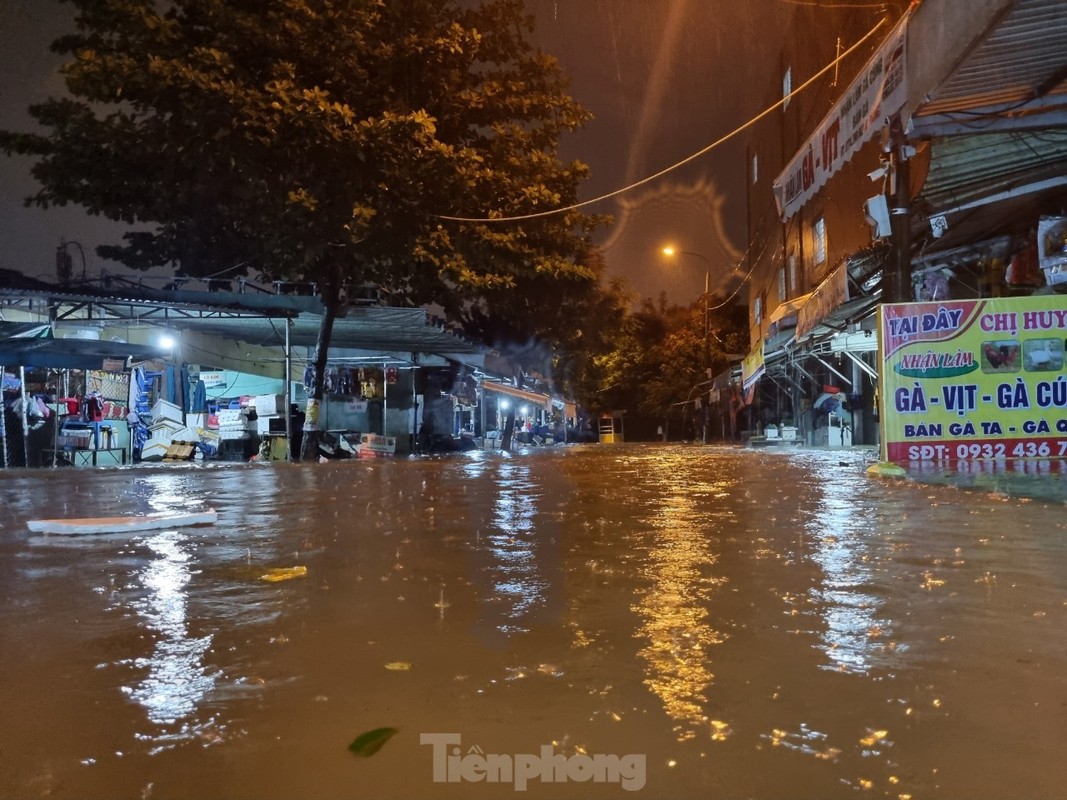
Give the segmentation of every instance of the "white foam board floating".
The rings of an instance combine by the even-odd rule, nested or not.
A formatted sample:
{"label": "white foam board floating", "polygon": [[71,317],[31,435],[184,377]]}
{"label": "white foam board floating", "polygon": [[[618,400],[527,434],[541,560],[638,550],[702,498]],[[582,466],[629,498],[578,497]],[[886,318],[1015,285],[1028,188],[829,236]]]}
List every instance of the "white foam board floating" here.
{"label": "white foam board floating", "polygon": [[198,512],[175,513],[132,516],[86,518],[30,520],[26,523],[30,531],[40,533],[76,535],[124,532],[135,532],[197,525],[214,524],[219,516],[213,508]]}

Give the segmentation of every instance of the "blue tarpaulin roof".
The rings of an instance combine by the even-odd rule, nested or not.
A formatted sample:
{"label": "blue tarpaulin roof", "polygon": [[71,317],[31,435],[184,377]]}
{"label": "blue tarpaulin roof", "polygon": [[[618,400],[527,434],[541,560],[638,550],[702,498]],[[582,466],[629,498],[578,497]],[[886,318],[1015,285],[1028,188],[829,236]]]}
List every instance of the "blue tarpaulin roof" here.
{"label": "blue tarpaulin roof", "polygon": [[18,323],[2,322],[0,326],[0,367],[16,366],[61,369],[102,369],[106,359],[124,361],[131,356],[134,362],[168,357],[169,351],[157,347],[102,340],[60,339],[52,338],[50,326],[36,323]]}

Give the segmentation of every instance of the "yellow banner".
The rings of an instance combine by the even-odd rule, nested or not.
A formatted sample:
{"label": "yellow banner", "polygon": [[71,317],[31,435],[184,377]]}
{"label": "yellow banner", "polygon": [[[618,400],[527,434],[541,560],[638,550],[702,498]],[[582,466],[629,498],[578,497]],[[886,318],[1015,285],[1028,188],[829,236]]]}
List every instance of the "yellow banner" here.
{"label": "yellow banner", "polygon": [[765,365],[763,347],[763,343],[760,339],[742,362],[742,381],[743,387],[746,391],[765,373]]}
{"label": "yellow banner", "polygon": [[1051,296],[882,305],[880,316],[880,405],[885,456],[893,462],[950,462],[991,459],[1052,458],[1067,460],[1067,376],[1063,373],[1067,326],[1067,297]]}

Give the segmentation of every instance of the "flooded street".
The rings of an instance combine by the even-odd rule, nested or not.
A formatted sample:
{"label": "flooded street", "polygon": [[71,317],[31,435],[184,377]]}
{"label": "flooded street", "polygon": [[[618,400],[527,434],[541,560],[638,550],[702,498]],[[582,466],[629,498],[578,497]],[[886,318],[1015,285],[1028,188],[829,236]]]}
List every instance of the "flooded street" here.
{"label": "flooded street", "polygon": [[[1054,798],[1067,786],[1067,521],[1063,504],[865,476],[870,453],[624,445],[551,448],[536,452],[300,465],[161,466],[118,470],[11,471],[0,475],[4,511],[0,526],[0,798],[496,798],[500,797],[811,798]],[[43,517],[86,517],[205,507],[219,510],[218,525],[131,534],[50,536],[28,533],[25,521]],[[553,744],[559,770],[546,766],[518,793],[514,775],[493,784],[468,756],[512,764]],[[348,751],[355,737],[386,726],[398,732],[369,758]],[[582,765],[598,754],[618,757],[592,781]],[[273,582],[261,580],[270,570],[305,565],[307,574]]]}

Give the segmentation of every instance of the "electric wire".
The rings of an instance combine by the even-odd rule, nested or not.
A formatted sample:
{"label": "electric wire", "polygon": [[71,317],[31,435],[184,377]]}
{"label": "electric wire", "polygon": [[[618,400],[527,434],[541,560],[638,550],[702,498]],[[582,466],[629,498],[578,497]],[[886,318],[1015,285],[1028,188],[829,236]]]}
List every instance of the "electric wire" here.
{"label": "electric wire", "polygon": [[467,217],[443,215],[433,215],[434,218],[448,221],[474,223],[495,223],[521,221],[549,216],[579,209],[617,196],[653,181],[699,158],[743,132],[788,102],[795,96],[809,87],[830,70],[854,52],[888,21],[884,17],[866,34],[849,48],[795,89],[748,121],[700,150],[661,170],[624,187],[588,200],[555,209],[527,214],[504,217]]}

